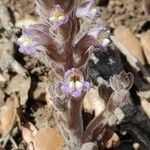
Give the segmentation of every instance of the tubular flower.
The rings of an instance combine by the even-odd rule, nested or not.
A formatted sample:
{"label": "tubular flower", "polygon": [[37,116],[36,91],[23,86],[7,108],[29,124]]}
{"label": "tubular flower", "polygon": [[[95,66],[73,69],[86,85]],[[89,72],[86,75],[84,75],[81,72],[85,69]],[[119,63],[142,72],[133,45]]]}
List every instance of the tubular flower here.
{"label": "tubular flower", "polygon": [[34,42],[30,36],[29,37],[26,31],[25,30],[24,28],[23,30],[22,35],[19,39],[18,37],[18,45],[20,46],[19,51],[22,53],[31,54],[35,52],[36,50],[36,45],[37,45],[35,41]]}
{"label": "tubular flower", "polygon": [[76,98],[80,96],[81,96],[83,90],[84,91],[88,91],[90,88],[90,83],[86,81],[84,81],[84,78],[82,72],[77,68],[72,68],[68,70],[67,70],[64,77],[65,78],[61,87],[61,90],[65,93],[70,95]]}
{"label": "tubular flower", "polygon": [[49,31],[48,26],[40,24],[35,24],[37,25],[32,25],[27,28],[24,27],[22,30],[22,34],[20,38],[18,38],[18,42],[17,42],[20,47],[19,50],[21,53],[32,54],[36,52],[38,48],[39,49],[42,48],[48,44],[48,40],[50,39],[49,35]]}
{"label": "tubular flower", "polygon": [[95,19],[93,18],[100,16],[101,14],[97,8],[95,6],[94,8],[95,2],[95,0],[90,0],[85,2],[77,8],[76,12],[76,16],[79,17],[87,17],[91,19]]}
{"label": "tubular flower", "polygon": [[100,34],[102,38],[101,41],[102,41],[101,44],[95,45],[95,49],[96,47],[95,51],[97,48],[102,52],[107,52],[109,44],[110,44],[110,40],[107,38],[107,34],[109,34],[109,31],[105,28],[101,26],[102,27],[96,27],[91,29],[87,34],[88,35],[94,37],[95,39],[99,39],[98,38]]}
{"label": "tubular flower", "polygon": [[49,20],[52,24],[52,26],[56,27],[54,28],[58,28],[63,24],[65,24],[68,20],[68,15],[65,15],[63,10],[61,9],[60,5],[56,4],[58,5],[55,5],[51,11],[49,16]]}

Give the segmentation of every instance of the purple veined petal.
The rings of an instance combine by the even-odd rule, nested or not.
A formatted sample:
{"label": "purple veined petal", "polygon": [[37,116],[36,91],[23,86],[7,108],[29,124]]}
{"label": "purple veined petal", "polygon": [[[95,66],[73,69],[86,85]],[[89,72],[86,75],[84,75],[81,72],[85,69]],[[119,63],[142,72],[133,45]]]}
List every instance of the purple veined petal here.
{"label": "purple veined petal", "polygon": [[60,27],[61,25],[66,24],[69,18],[67,15],[65,16],[64,17],[62,20],[59,20],[53,23],[53,25],[56,29]]}
{"label": "purple veined petal", "polygon": [[90,30],[87,34],[94,37],[96,39],[97,39],[100,33],[101,29],[97,27],[98,28],[94,28]]}
{"label": "purple veined petal", "polygon": [[78,18],[83,17],[87,17],[91,19],[95,19],[93,18],[100,16],[101,14],[97,8],[95,6],[95,0],[91,0],[87,1],[80,5],[77,9],[75,13],[76,13],[76,15]]}
{"label": "purple veined petal", "polygon": [[76,12],[75,12],[77,17],[79,18],[82,17],[87,16],[88,13],[91,7],[95,4],[95,0],[91,0],[87,1],[82,4],[77,8]]}
{"label": "purple veined petal", "polygon": [[87,17],[88,17],[93,20],[94,18],[102,16],[101,15],[101,13],[99,9],[98,8],[94,8],[92,9],[88,12]]}
{"label": "purple veined petal", "polygon": [[68,20],[69,19],[68,15],[64,13],[65,12],[61,9],[60,5],[56,4],[58,5],[55,5],[51,11],[50,10],[49,20],[54,28],[58,28],[63,24],[65,24]]}
{"label": "purple veined petal", "polygon": [[18,50],[22,53],[29,54],[30,55],[36,52],[37,48],[36,50],[36,47],[32,46],[34,47],[30,47],[20,46],[20,48]]}
{"label": "purple veined petal", "polygon": [[24,27],[22,31],[22,34],[20,38],[18,38],[18,42],[17,42],[20,47],[19,51],[23,53],[30,54],[32,54],[38,50],[42,51],[45,50],[49,58],[55,62],[64,62],[64,57],[59,53],[59,49],[61,48],[59,44],[58,45],[49,34],[49,27],[50,26],[41,24],[37,24],[35,25],[31,25],[27,28]]}
{"label": "purple veined petal", "polygon": [[61,86],[62,93],[63,92],[66,94],[70,94],[74,92],[75,88],[73,87],[69,87],[69,84],[68,86],[65,82],[65,84]]}
{"label": "purple veined petal", "polygon": [[45,19],[49,15],[49,11],[52,10],[53,6],[57,5],[57,4],[61,6],[65,13],[68,13],[71,9],[72,11],[72,9],[75,5],[76,4],[76,0],[35,0],[37,6],[36,8],[37,12],[41,17]]}
{"label": "purple veined petal", "polygon": [[62,84],[61,88],[62,92],[67,93],[68,86],[64,83],[65,84]]}
{"label": "purple veined petal", "polygon": [[72,94],[73,97],[76,98],[80,97],[82,93],[82,89],[77,89],[79,90],[75,90]]}
{"label": "purple veined petal", "polygon": [[18,38],[18,42],[17,42],[20,47],[19,51],[23,53],[26,53],[31,54],[35,52],[38,47],[42,47],[43,46],[46,50],[49,47],[54,47],[54,43],[52,39],[49,35],[49,27],[46,25],[40,24],[36,24],[34,25],[30,25],[30,26],[26,28],[27,27],[23,27],[22,32],[22,34],[20,38]]}
{"label": "purple veined petal", "polygon": [[63,58],[60,52],[61,47],[60,46],[51,36],[49,32],[49,28],[51,28],[47,25],[41,24],[38,24],[30,26],[29,30],[28,28],[28,33],[29,37],[31,37],[34,42],[35,40],[38,45],[36,46],[39,47],[44,46],[42,47],[46,50],[48,57],[49,55],[49,58],[55,62],[61,62],[61,64],[64,60],[64,56]]}
{"label": "purple veined petal", "polygon": [[62,84],[61,88],[62,92],[67,93],[68,93],[68,88],[67,84]]}
{"label": "purple veined petal", "polygon": [[87,34],[95,38],[96,40],[98,37],[101,33],[106,31],[106,28],[102,27],[94,27],[96,28],[92,28]]}
{"label": "purple veined petal", "polygon": [[80,79],[81,79],[83,75],[81,71],[77,68],[72,68],[68,70],[65,72],[65,79],[67,79],[71,77],[71,75],[75,74],[79,75]]}
{"label": "purple veined petal", "polygon": [[41,24],[34,24],[36,25],[31,25],[27,28],[24,28],[22,32],[23,36],[24,34],[28,36],[32,39],[32,40],[47,43],[50,38],[49,33],[49,26]]}
{"label": "purple veined petal", "polygon": [[49,30],[48,26],[40,24],[34,24],[36,25],[31,25],[28,27],[27,28],[23,27],[22,32],[22,36],[20,37],[25,37],[33,41],[44,42],[42,43],[48,42],[49,38],[50,38],[49,34]]}
{"label": "purple veined petal", "polygon": [[66,71],[64,76],[64,80],[61,87],[62,92],[63,92],[72,96],[76,98],[80,96],[81,96],[83,90],[84,91],[88,91],[90,87],[90,85],[88,81],[84,81],[84,78],[82,72],[77,68],[72,68]]}
{"label": "purple veined petal", "polygon": [[17,44],[20,46],[19,51],[22,53],[31,54],[35,52],[36,50],[36,48],[37,42],[33,41],[24,31],[24,34],[19,38],[18,39]]}

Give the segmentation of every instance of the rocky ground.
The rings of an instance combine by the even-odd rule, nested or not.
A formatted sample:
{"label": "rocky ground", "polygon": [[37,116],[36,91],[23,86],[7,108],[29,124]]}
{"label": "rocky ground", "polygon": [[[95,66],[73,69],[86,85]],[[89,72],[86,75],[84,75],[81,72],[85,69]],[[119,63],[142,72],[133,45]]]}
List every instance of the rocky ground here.
{"label": "rocky ground", "polygon": [[[62,150],[65,144],[63,138],[60,134],[56,126],[52,104],[46,92],[48,86],[54,79],[54,74],[51,69],[36,59],[22,54],[18,52],[18,47],[16,43],[17,39],[20,35],[22,26],[39,22],[39,19],[34,10],[35,6],[34,2],[31,0],[9,0],[7,1],[0,1],[0,132],[1,136],[0,141],[0,149],[4,149],[8,150],[13,149],[24,150],[29,141],[35,143],[37,150],[58,150]],[[150,17],[144,3],[140,0],[109,0],[108,3],[102,1],[99,3],[102,13],[101,19],[97,19],[95,22],[88,22],[87,20],[82,24],[81,31],[82,29],[81,35],[87,32],[89,28],[95,24],[105,25],[110,30],[112,35],[122,43],[125,50],[122,46],[115,44],[118,49],[119,59],[118,62],[121,63],[120,71],[123,67],[127,71],[131,71],[135,77],[135,84],[131,92],[135,103],[139,109],[149,117],[150,117],[150,109],[149,111],[150,103]],[[115,131],[111,139],[107,144],[106,149],[125,150],[135,149],[133,150],[144,149],[138,140],[130,134],[122,135],[117,131]],[[109,71],[101,69],[101,66],[106,66],[107,59],[105,63],[99,58],[106,58],[95,53],[91,60],[96,57],[99,61],[95,64],[91,61],[89,63],[90,68],[96,70],[90,74],[96,89],[99,83],[99,77],[103,77],[106,82],[111,75],[118,72],[118,66],[112,65],[109,66]],[[84,120],[87,122],[96,115],[97,115],[103,110],[103,105],[99,106],[97,90],[93,89],[85,95],[84,104]],[[108,58],[113,55],[112,60],[118,57],[114,54],[108,54]],[[113,68],[117,68],[115,72]],[[93,102],[91,103],[91,98]]]}

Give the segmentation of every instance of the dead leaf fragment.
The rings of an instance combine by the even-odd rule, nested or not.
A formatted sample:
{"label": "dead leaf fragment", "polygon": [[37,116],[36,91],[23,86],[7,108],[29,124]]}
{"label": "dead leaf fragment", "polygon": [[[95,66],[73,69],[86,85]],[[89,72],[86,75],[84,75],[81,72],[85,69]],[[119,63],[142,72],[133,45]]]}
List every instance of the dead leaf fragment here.
{"label": "dead leaf fragment", "polygon": [[84,98],[83,103],[84,108],[87,109],[88,113],[89,112],[95,111],[95,116],[99,115],[105,108],[105,104],[104,102],[100,97],[98,93],[98,90],[97,90],[93,88],[91,88],[90,91],[87,92]]}
{"label": "dead leaf fragment", "polygon": [[145,113],[146,113],[149,118],[150,118],[150,102],[146,101],[148,100],[142,99],[141,100],[141,105]]}
{"label": "dead leaf fragment", "polygon": [[146,57],[149,64],[150,64],[150,34],[148,33],[143,33],[141,36],[141,44],[143,48],[145,56]]}
{"label": "dead leaf fragment", "polygon": [[118,135],[114,132],[111,138],[107,143],[106,145],[107,149],[109,149],[116,148],[120,143],[120,139]]}
{"label": "dead leaf fragment", "polygon": [[6,78],[1,74],[0,75],[0,82],[4,82],[2,83],[6,82]]}
{"label": "dead leaf fragment", "polygon": [[24,141],[28,144],[33,140],[33,136],[35,136],[36,135],[38,130],[32,123],[28,122],[25,126],[22,127],[22,134]]}
{"label": "dead leaf fragment", "polygon": [[57,129],[53,128],[50,128],[46,129],[42,129],[38,131],[40,132],[37,132],[37,134],[34,139],[35,145],[36,150],[50,150],[48,149],[57,150],[63,150],[64,140],[60,133],[59,133]]}
{"label": "dead leaf fragment", "polygon": [[[26,142],[27,142],[29,150],[51,150],[49,149],[54,150],[63,150],[64,140],[60,133],[59,133],[57,129],[53,128],[45,128],[38,130],[37,130],[35,126],[30,123],[28,127],[27,129],[27,125],[25,128],[24,126],[22,130],[23,137],[25,141]],[[32,145],[30,144],[33,143]]]}
{"label": "dead leaf fragment", "polygon": [[17,113],[15,101],[11,100],[12,99],[7,99],[6,103],[2,108],[1,106],[0,119],[0,132],[2,135],[4,137],[9,134],[9,133],[13,128],[17,120]]}
{"label": "dead leaf fragment", "polygon": [[114,36],[130,51],[143,65],[145,63],[144,60],[142,49],[141,45],[139,41],[130,30],[130,29],[124,26],[120,26],[116,28],[114,32]]}
{"label": "dead leaf fragment", "polygon": [[40,82],[37,84],[37,87],[35,91],[33,93],[33,98],[38,101],[45,102],[46,102],[46,88],[48,85],[48,83]]}
{"label": "dead leaf fragment", "polygon": [[25,104],[28,98],[28,92],[30,88],[31,82],[31,81],[30,77],[25,77],[21,75],[17,75],[13,77],[9,83],[6,90],[6,93],[10,95],[11,94],[15,92],[19,92],[20,98],[20,104],[23,105]]}

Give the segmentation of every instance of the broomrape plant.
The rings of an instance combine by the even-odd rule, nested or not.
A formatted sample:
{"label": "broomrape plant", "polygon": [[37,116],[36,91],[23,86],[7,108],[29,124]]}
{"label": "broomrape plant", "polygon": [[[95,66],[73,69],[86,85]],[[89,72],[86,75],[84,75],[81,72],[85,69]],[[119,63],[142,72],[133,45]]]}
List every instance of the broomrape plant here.
{"label": "broomrape plant", "polygon": [[[80,17],[86,17],[92,20],[101,15],[99,8],[97,8],[95,4],[95,0],[88,0],[81,4],[76,0],[35,0],[36,4],[36,10],[39,15],[43,20],[42,24],[31,25],[22,29],[22,34],[18,41],[19,47],[20,45],[19,52],[26,54],[33,55],[40,52],[47,56],[49,63],[56,74],[56,76],[59,78],[53,82],[49,87],[48,91],[53,102],[56,113],[56,118],[57,124],[66,141],[67,148],[70,150],[78,150],[83,149],[94,150],[98,149],[97,142],[96,144],[97,138],[101,133],[105,126],[110,125],[109,118],[118,118],[112,113],[118,105],[116,98],[118,93],[120,93],[121,101],[123,106],[123,98],[126,94],[131,99],[129,95],[128,89],[130,89],[133,83],[133,78],[132,74],[127,74],[123,71],[120,76],[116,76],[110,79],[111,86],[114,91],[111,95],[111,100],[108,104],[106,108],[106,112],[94,119],[87,127],[85,131],[83,129],[83,120],[81,112],[82,100],[86,92],[90,90],[91,84],[88,78],[86,71],[86,66],[89,59],[90,54],[95,51],[107,52],[110,41],[108,38],[104,38],[101,44],[97,40],[98,36],[102,33],[107,31],[105,28],[100,26],[93,28],[87,33],[79,40],[76,40],[78,31],[80,30]],[[114,86],[119,83],[119,87]],[[124,103],[128,103],[127,99]],[[105,91],[108,91],[107,87]],[[122,93],[124,94],[122,98]],[[114,98],[114,102],[112,101]]]}

